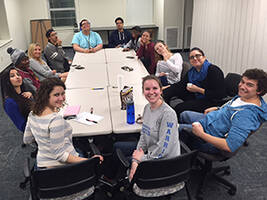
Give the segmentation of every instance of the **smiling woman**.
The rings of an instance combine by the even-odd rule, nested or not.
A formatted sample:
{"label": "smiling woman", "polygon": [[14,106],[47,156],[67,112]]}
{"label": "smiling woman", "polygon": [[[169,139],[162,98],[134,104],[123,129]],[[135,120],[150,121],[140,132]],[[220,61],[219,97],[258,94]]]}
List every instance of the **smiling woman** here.
{"label": "smiling woman", "polygon": [[177,114],[178,118],[181,112],[188,110],[202,112],[206,109],[213,106],[218,106],[221,104],[221,100],[225,95],[224,75],[221,69],[215,65],[211,64],[206,58],[205,53],[199,48],[195,47],[190,50],[189,59],[190,63],[192,67],[186,74],[184,79],[179,82],[172,85],[168,88],[164,90],[163,95],[166,102],[169,103],[172,97],[176,97],[183,100],[183,102],[178,104],[174,108]]}
{"label": "smiling woman", "polygon": [[[69,163],[74,163],[82,161],[88,159],[86,158],[79,157],[79,155],[76,151],[73,145],[72,138],[72,129],[70,125],[64,120],[62,116],[58,114],[59,109],[64,105],[65,101],[65,87],[64,83],[60,80],[56,78],[49,78],[41,82],[41,85],[36,96],[36,101],[33,107],[33,111],[29,115],[27,124],[25,129],[24,136],[24,143],[31,143],[36,141],[38,145],[37,164],[38,167],[53,167]],[[102,157],[99,158],[102,160]]]}

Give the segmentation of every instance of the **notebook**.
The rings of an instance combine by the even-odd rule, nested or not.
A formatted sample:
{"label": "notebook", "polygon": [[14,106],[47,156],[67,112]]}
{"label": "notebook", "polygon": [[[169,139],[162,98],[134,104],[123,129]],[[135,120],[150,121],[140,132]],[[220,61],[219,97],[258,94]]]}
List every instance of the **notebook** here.
{"label": "notebook", "polygon": [[79,114],[80,108],[82,106],[79,105],[75,105],[77,106],[68,106],[65,110],[63,116],[64,114],[64,118],[65,117],[71,116],[76,117],[77,114]]}

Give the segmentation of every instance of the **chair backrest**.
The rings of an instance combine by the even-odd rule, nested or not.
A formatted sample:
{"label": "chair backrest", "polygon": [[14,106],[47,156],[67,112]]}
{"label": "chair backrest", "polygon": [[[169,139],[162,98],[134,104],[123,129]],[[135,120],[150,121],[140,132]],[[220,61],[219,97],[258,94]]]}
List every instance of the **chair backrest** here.
{"label": "chair backrest", "polygon": [[31,178],[31,191],[33,199],[48,198],[54,198],[66,196],[74,194],[87,189],[97,184],[96,166],[97,167],[99,163],[99,158],[95,157],[88,160],[73,164],[70,164],[58,167],[33,171]]}
{"label": "chair backrest", "polygon": [[188,72],[191,67],[189,63],[184,61],[182,64],[181,81],[185,76],[187,72]]}
{"label": "chair backrest", "polygon": [[196,158],[197,151],[191,151],[191,152],[183,154],[177,157],[169,159],[155,160],[141,162],[138,167],[131,183],[136,183],[139,188],[144,189],[154,189],[163,187],[170,186],[177,184],[183,181],[187,181],[189,178],[191,173],[193,160]]}
{"label": "chair backrest", "polygon": [[238,94],[238,85],[240,81],[242,76],[240,74],[232,73],[228,73],[224,80],[226,91],[227,96],[232,97],[233,97]]}

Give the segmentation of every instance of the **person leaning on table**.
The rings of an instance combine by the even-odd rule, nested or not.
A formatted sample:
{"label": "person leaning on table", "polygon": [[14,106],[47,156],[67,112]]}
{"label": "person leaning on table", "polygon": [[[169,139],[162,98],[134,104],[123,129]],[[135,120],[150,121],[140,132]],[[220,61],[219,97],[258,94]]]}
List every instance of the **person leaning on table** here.
{"label": "person leaning on table", "polygon": [[90,25],[91,25],[89,21],[87,19],[83,19],[80,23],[80,25],[81,31],[77,33],[73,36],[72,43],[73,49],[78,52],[85,53],[94,53],[99,50],[103,48],[103,43],[101,38],[99,34],[95,32],[90,30],[91,29]]}
{"label": "person leaning on table", "polygon": [[[38,144],[37,165],[38,168],[48,168],[55,167],[63,165],[70,163],[75,163],[87,160],[87,158],[83,158],[76,150],[73,145],[72,132],[72,128],[69,123],[65,120],[63,118],[58,112],[65,103],[65,85],[60,79],[56,78],[47,78],[41,82],[41,85],[36,95],[36,100],[33,106],[33,108],[28,117],[23,140],[25,144],[29,144],[35,142]],[[100,160],[104,160],[102,156],[99,156]]]}

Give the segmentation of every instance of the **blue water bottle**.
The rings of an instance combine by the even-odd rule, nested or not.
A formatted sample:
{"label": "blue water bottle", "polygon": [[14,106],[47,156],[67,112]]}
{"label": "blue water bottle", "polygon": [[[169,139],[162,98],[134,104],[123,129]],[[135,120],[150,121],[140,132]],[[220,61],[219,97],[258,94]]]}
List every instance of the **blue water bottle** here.
{"label": "blue water bottle", "polygon": [[130,124],[134,124],[135,122],[135,113],[134,104],[133,100],[128,100],[130,101],[127,101],[126,105],[127,119],[127,123]]}

